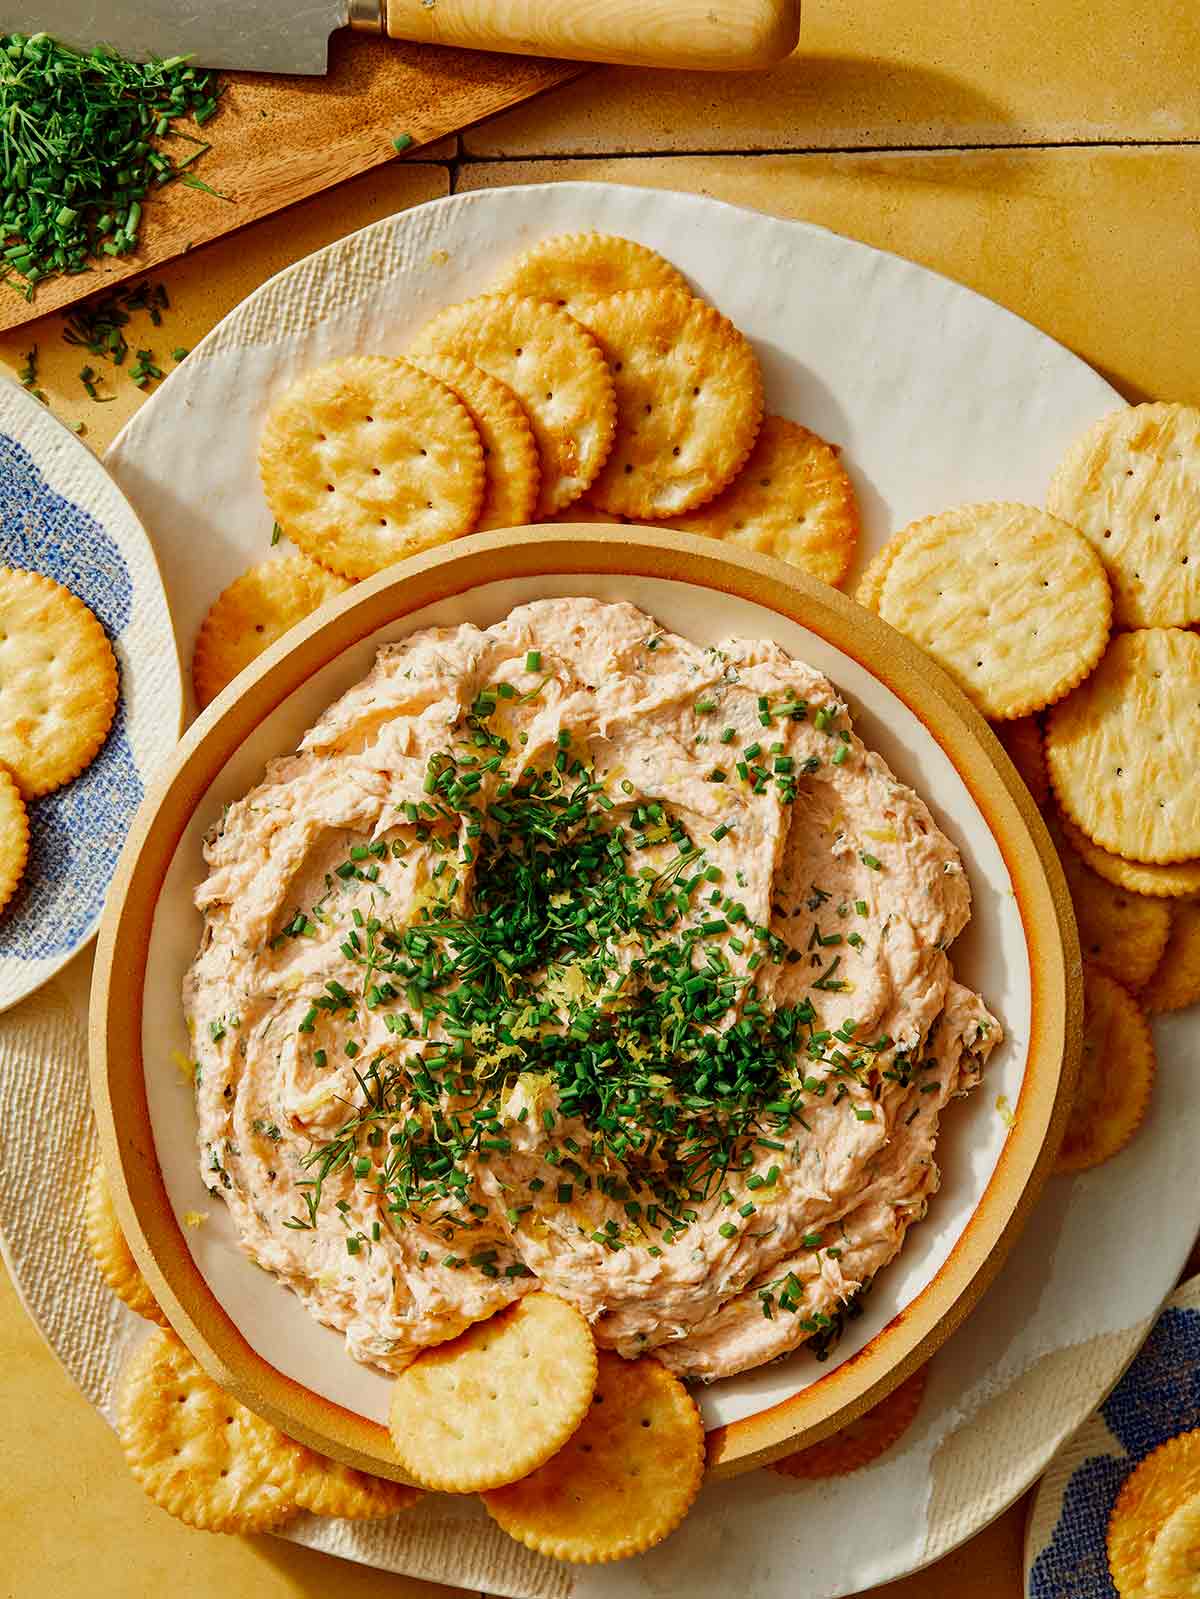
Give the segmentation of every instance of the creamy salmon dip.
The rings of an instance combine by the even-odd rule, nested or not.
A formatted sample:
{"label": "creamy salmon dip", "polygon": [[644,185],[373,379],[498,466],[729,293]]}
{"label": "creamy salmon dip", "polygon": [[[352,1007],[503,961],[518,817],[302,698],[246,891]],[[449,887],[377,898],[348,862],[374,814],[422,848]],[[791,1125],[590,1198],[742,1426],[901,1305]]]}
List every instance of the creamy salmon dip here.
{"label": "creamy salmon dip", "polygon": [[381,650],[374,666],[214,829],[205,843],[209,874],[195,895],[205,930],[183,994],[193,1045],[203,1180],[228,1204],[247,1255],[295,1291],[319,1320],[343,1332],[352,1357],[391,1372],[527,1291],[543,1288],[581,1307],[600,1342],[630,1357],[651,1349],[676,1373],[710,1380],[747,1369],[835,1331],[846,1305],[895,1255],[939,1184],[935,1147],[942,1107],[973,1084],[1002,1032],[978,995],[956,981],[947,949],[970,917],[970,892],[959,855],[921,799],[857,738],[836,687],[773,643],[732,639],[708,649],[665,631],[632,605],[583,599],[535,601],[491,627],[429,627]]}

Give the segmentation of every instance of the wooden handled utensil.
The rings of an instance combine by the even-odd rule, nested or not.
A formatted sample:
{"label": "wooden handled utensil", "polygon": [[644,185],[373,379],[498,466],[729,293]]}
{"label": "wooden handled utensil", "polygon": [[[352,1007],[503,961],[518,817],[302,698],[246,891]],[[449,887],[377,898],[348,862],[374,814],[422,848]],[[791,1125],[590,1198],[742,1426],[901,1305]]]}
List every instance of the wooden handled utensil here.
{"label": "wooden handled utensil", "polygon": [[687,69],[725,70],[766,68],[792,52],[799,35],[800,0],[353,0],[351,25],[381,30],[398,39],[530,55]]}
{"label": "wooden handled utensil", "polygon": [[107,45],[134,59],[188,55],[195,66],[293,74],[325,74],[330,34],[346,25],[399,40],[529,56],[689,69],[728,70],[764,68],[790,54],[799,39],[800,0],[291,0],[285,9],[275,0],[199,0],[189,5],[167,0],[0,0],[0,34],[46,31],[78,49]]}

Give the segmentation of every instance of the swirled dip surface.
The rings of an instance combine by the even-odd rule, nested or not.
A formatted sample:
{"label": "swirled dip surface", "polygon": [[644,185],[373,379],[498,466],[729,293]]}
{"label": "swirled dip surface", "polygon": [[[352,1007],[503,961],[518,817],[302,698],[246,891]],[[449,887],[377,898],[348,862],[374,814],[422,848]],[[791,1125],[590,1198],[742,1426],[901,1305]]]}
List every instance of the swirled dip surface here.
{"label": "swirled dip surface", "polygon": [[970,917],[970,894],[959,856],[919,798],[858,740],[834,685],[769,642],[732,640],[708,649],[666,632],[633,606],[576,599],[526,604],[494,627],[432,627],[381,650],[374,668],[226,815],[205,844],[210,874],[196,894],[206,926],[184,993],[194,1045],[202,1173],[231,1209],[246,1253],[298,1293],[321,1321],[344,1331],[352,1356],[389,1371],[538,1286],[579,1305],[602,1343],[631,1355],[653,1347],[674,1371],[709,1378],[744,1370],[836,1329],[843,1305],[895,1255],[938,1184],[935,1147],[941,1108],[976,1079],[1001,1030],[978,996],[956,981],[946,949]]}

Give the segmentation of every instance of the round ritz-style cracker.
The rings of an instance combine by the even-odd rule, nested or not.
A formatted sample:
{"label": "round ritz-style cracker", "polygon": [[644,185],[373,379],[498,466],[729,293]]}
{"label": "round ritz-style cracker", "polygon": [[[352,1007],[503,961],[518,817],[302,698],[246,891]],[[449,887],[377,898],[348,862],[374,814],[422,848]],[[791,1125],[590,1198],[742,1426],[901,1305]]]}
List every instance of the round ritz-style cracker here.
{"label": "round ritz-style cracker", "polygon": [[1140,895],[1105,880],[1089,869],[1064,838],[1052,817],[1050,831],[1061,861],[1074,908],[1082,956],[1128,988],[1138,990],[1152,977],[1163,955],[1171,925],[1171,913],[1167,901]]}
{"label": "round ritz-style cracker", "polygon": [[8,905],[24,873],[29,853],[29,826],[26,808],[17,784],[8,770],[0,765],[0,911]]}
{"label": "round ritz-style cracker", "polygon": [[1090,869],[1109,882],[1145,896],[1169,899],[1186,898],[1200,894],[1200,860],[1163,865],[1132,861],[1098,847],[1069,818],[1059,815],[1064,836]]}
{"label": "round ritz-style cracker", "polygon": [[762,381],[758,361],[748,341],[732,323],[712,307],[676,289],[629,290],[590,305],[578,314],[598,339],[613,374],[616,389],[617,431],[612,451],[590,492],[592,503],[609,512],[656,520],[678,516],[711,500],[738,475],[756,442],[763,414]]}
{"label": "round ritz-style cracker", "polygon": [[520,254],[504,270],[490,292],[507,293],[551,301],[573,314],[598,300],[629,289],[668,288],[691,294],[686,279],[669,261],[648,247],[624,237],[589,232],[547,237]]}
{"label": "round ritz-style cracker", "polygon": [[76,776],[91,762],[105,741],[116,712],[119,676],[114,653],[101,624],[87,606],[67,588],[37,572],[0,567],[0,761],[8,767],[25,801],[49,793]]}
{"label": "round ritz-style cracker", "polygon": [[922,1366],[908,1376],[879,1403],[830,1437],[773,1463],[775,1472],[800,1480],[812,1480],[848,1474],[868,1464],[895,1444],[911,1425],[920,1407],[927,1381],[927,1368]]}
{"label": "round ritz-style cracker", "polygon": [[1126,628],[1186,625],[1200,620],[1200,408],[1177,404],[1154,403],[1135,406],[1104,416],[1071,445],[1053,477],[1046,502],[1050,511],[1077,528],[1093,543],[1107,569],[1113,586],[1115,623]]}
{"label": "round ritz-style cracker", "polygon": [[120,1300],[139,1315],[167,1329],[169,1324],[135,1260],[119,1223],[102,1163],[97,1159],[93,1165],[86,1186],[84,1212],[86,1241],[92,1257],[106,1284]]}
{"label": "round ritz-style cracker", "polygon": [[1026,715],[1058,701],[1087,676],[1105,650],[1111,620],[1111,593],[1102,565],[1084,537],[1040,510],[1018,504],[993,503],[956,507],[906,529],[883,578],[877,614],[920,646],[948,672],[986,717],[1005,721]]}
{"label": "round ritz-style cracker", "polygon": [[1167,1519],[1153,1542],[1146,1568],[1146,1586],[1153,1599],[1200,1599],[1200,1493],[1175,1510]]}
{"label": "round ritz-style cracker", "polygon": [[300,1508],[314,1514],[350,1519],[376,1519],[388,1517],[413,1506],[423,1497],[421,1489],[363,1472],[317,1453],[280,1433],[269,1457],[269,1480]]}
{"label": "round ritz-style cracker", "polygon": [[632,1360],[601,1350],[594,1398],[583,1422],[559,1453],[527,1477],[481,1495],[488,1512],[503,1530],[530,1549],[558,1560],[595,1565],[643,1553],[666,1538],[682,1521],[700,1489],[705,1467],[705,1434],[697,1406],[684,1385],[652,1356]]}
{"label": "round ritz-style cracker", "polygon": [[1031,715],[993,724],[993,730],[1038,806],[1045,806],[1051,796],[1046,763],[1042,731],[1037,718]]}
{"label": "round ritz-style cracker", "polygon": [[1110,1515],[1107,1534],[1108,1566],[1121,1599],[1161,1599],[1148,1582],[1148,1569],[1155,1543],[1176,1511],[1200,1497],[1200,1428],[1171,1438],[1141,1460],[1123,1484]]}
{"label": "round ritz-style cracker", "polygon": [[852,562],[859,535],[859,515],[856,495],[835,447],[804,427],[781,417],[766,416],[750,455],[736,479],[720,494],[696,510],[664,522],[667,527],[710,536],[784,560],[835,587],[842,583]]}
{"label": "round ritz-style cracker", "polygon": [[392,1440],[401,1467],[422,1486],[452,1492],[471,1492],[506,1484],[534,1470],[561,1448],[586,1414],[596,1380],[596,1348],[586,1320],[575,1307],[545,1292],[532,1292],[449,1341],[423,1351],[394,1381],[389,1416]]}
{"label": "round ritz-style cracker", "polygon": [[405,359],[366,355],[347,357],[302,374],[270,407],[259,442],[258,466],[269,509],[287,536],[313,559],[348,578],[365,578],[411,555],[471,531],[483,501],[485,478],[482,444],[465,406],[445,384]]}
{"label": "round ritz-style cracker", "polygon": [[1132,1140],[1148,1108],[1155,1070],[1155,1051],[1149,1023],[1141,1007],[1119,982],[1084,962],[1084,1030],[1081,1067],[1074,1102],[1055,1168],[1059,1173],[1074,1173],[1091,1169],[1118,1154]]}
{"label": "round ritz-style cracker", "polygon": [[517,397],[508,386],[479,367],[457,359],[429,355],[421,359],[420,366],[451,388],[466,408],[478,432],[483,448],[485,471],[485,491],[482,505],[473,531],[482,532],[523,526],[533,520],[541,487],[538,448],[528,416]]}
{"label": "round ritz-style cracker", "polygon": [[1098,847],[1140,862],[1171,864],[1200,858],[1200,782],[1195,781],[1200,747],[1200,635],[1169,627],[1117,634],[1095,673],[1047,716],[1046,751],[1050,779],[1060,808]]}
{"label": "round ritz-style cracker", "polygon": [[854,598],[858,604],[877,614],[884,580],[902,541],[902,534],[913,530],[909,528],[893,535],[864,568],[854,592]]}
{"label": "round ritz-style cracker", "polygon": [[1160,961],[1141,992],[1140,998],[1148,1010],[1158,1013],[1175,1011],[1200,1002],[1200,902],[1181,901],[1170,908],[1170,929]]}
{"label": "round ritz-style cracker", "polygon": [[409,354],[419,363],[430,357],[454,358],[473,364],[508,386],[526,411],[539,450],[541,482],[537,506],[538,517],[549,516],[581,496],[593,484],[612,446],[616,424],[616,403],[612,377],[597,341],[585,327],[552,302],[513,295],[483,296],[443,310],[418,332]]}
{"label": "round ritz-style cracker", "polygon": [[256,564],[223,591],[207,613],[197,636],[192,662],[193,688],[200,708],[207,706],[237,675],[299,621],[351,586],[348,580],[300,553]]}
{"label": "round ritz-style cracker", "polygon": [[176,1336],[157,1329],[134,1351],[121,1376],[117,1428],[130,1470],[147,1494],[167,1512],[199,1530],[243,1534],[274,1528],[298,1512],[296,1502],[272,1479],[271,1472],[281,1433],[226,1394],[210,1380]]}

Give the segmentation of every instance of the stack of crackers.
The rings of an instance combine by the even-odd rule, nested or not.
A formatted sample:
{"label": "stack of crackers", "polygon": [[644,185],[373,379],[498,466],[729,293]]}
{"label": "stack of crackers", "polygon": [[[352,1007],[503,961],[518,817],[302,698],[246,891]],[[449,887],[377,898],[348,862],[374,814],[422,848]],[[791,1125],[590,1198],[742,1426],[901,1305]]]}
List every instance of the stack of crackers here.
{"label": "stack of crackers", "polygon": [[950,673],[994,726],[1037,802],[1046,809],[1074,903],[1085,962],[1086,1025],[1083,1076],[1059,1162],[1061,1170],[1086,1170],[1118,1152],[1132,1138],[1149,1104],[1155,1063],[1148,1013],[1178,1010],[1200,999],[1200,634],[1200,409],[1156,403],[1112,413],[1070,447],[1051,482],[1046,510],[1015,504],[969,505],[917,522],[895,535],[867,568],[856,597],[921,646]]}
{"label": "stack of crackers", "polygon": [[101,624],[88,607],[66,587],[37,572],[0,567],[0,910],[8,905],[27,867],[30,833],[26,802],[53,792],[80,774],[93,761],[107,738],[117,707],[118,677],[115,655]]}
{"label": "stack of crackers", "polygon": [[300,376],[271,406],[260,438],[259,463],[265,496],[278,530],[303,553],[253,567],[220,596],[202,626],[192,663],[196,697],[203,706],[284,631],[351,583],[455,537],[544,521],[617,523],[628,520],[700,533],[782,557],[834,586],[846,579],[856,548],[860,521],[855,495],[836,448],[794,421],[763,415],[763,385],[757,357],[745,336],[717,310],[694,295],[682,273],[653,251],[630,240],[593,233],[546,239],[511,262],[489,293],[443,311],[419,332],[406,357],[351,356]]}

